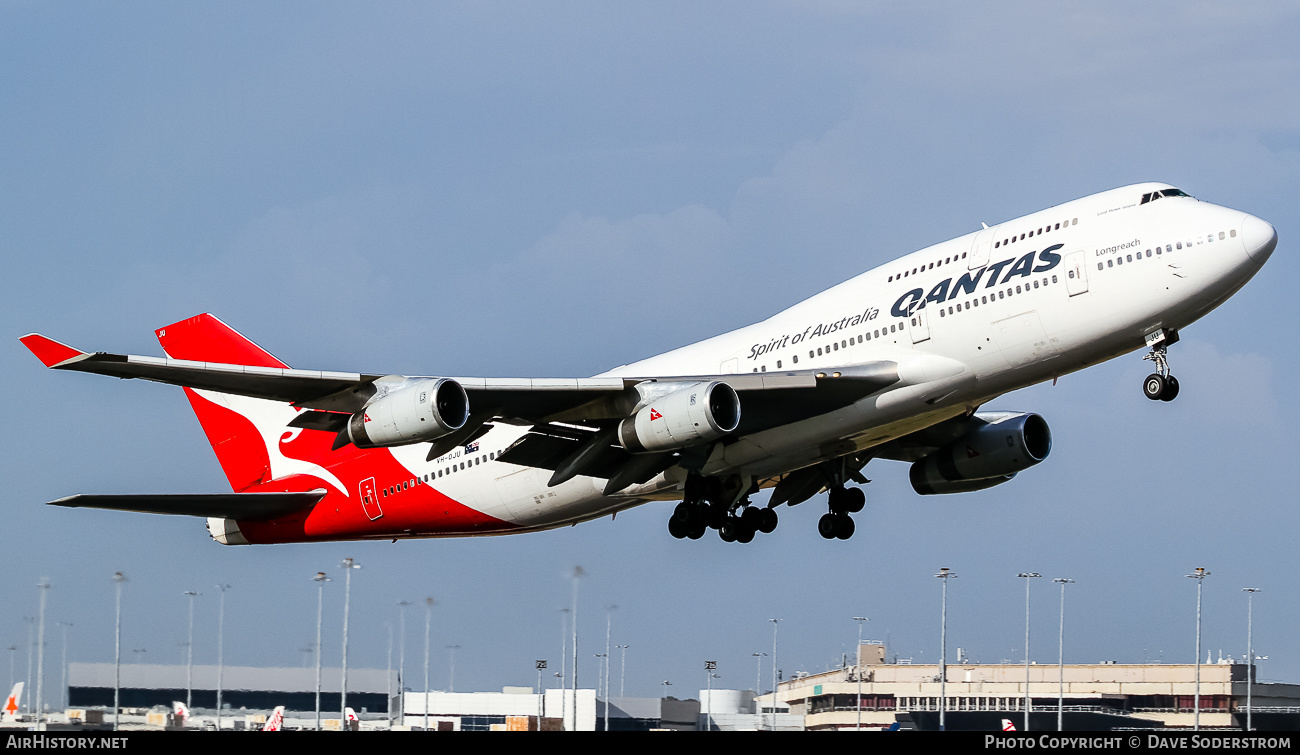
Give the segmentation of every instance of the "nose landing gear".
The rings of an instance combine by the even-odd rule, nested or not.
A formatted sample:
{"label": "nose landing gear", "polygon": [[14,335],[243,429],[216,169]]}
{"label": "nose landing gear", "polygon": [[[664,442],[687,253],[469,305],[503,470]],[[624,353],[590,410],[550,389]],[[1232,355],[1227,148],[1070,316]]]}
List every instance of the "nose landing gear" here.
{"label": "nose landing gear", "polygon": [[1179,341],[1177,331],[1161,330],[1147,336],[1146,342],[1152,351],[1144,356],[1144,361],[1151,361],[1155,363],[1157,372],[1146,377],[1143,384],[1144,393],[1150,400],[1172,401],[1179,393],[1179,382],[1171,373],[1167,357],[1167,347]]}

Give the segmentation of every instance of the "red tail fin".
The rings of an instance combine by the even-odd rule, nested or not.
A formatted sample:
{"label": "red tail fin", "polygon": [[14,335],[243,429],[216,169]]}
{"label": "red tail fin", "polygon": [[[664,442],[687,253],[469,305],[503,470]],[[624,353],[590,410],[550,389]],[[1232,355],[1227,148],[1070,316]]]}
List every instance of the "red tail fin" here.
{"label": "red tail fin", "polygon": [[[268,439],[264,438],[247,410],[239,411],[221,393],[200,395],[187,387],[185,392],[233,490],[238,492],[271,479],[271,465],[267,447]],[[280,368],[289,367],[214,316],[204,313],[154,331],[164,350],[171,358],[196,361]],[[271,404],[254,399],[243,399],[240,405],[251,402]]]}

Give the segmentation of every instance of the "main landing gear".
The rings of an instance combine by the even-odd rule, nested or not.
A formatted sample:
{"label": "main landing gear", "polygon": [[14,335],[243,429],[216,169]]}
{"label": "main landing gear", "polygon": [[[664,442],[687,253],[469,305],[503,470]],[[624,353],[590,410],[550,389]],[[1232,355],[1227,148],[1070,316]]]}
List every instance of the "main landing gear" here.
{"label": "main landing gear", "polygon": [[856,528],[854,521],[849,515],[861,511],[865,504],[865,494],[861,488],[846,488],[841,485],[830,489],[828,497],[829,512],[823,515],[818,521],[818,531],[822,538],[848,540],[854,533]]}
{"label": "main landing gear", "polygon": [[753,506],[749,500],[752,484],[735,476],[722,480],[694,475],[688,478],[685,499],[676,506],[668,524],[669,533],[676,538],[700,539],[710,527],[717,530],[722,541],[749,543],[759,531],[766,534],[774,531],[778,523],[778,517],[774,508]]}
{"label": "main landing gear", "polygon": [[1144,361],[1153,361],[1158,371],[1146,377],[1143,384],[1144,393],[1150,400],[1172,401],[1179,393],[1179,381],[1171,374],[1167,356],[1167,347],[1179,340],[1176,331],[1162,330],[1147,336],[1147,345],[1151,347],[1151,352],[1144,356]]}

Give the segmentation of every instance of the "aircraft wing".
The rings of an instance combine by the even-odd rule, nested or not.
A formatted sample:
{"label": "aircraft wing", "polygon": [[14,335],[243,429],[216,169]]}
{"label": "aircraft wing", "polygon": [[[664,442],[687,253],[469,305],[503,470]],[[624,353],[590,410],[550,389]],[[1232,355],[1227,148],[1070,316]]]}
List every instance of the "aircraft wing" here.
{"label": "aircraft wing", "polygon": [[[834,410],[898,382],[897,364],[887,361],[837,370],[796,371],[726,375],[568,378],[451,378],[463,387],[470,401],[472,417],[479,422],[494,420],[523,425],[561,421],[596,421],[626,418],[629,398],[636,399],[635,386],[646,383],[720,381],[745,394],[740,433],[754,431]],[[297,407],[318,410],[295,421],[296,426],[337,430],[339,418],[321,417],[319,413],[355,414],[364,408],[368,400],[387,385],[423,377],[305,370],[215,363],[146,356],[84,352],[39,334],[29,334],[20,339],[48,368],[106,375],[126,379],[142,379],[185,387],[290,403]]]}

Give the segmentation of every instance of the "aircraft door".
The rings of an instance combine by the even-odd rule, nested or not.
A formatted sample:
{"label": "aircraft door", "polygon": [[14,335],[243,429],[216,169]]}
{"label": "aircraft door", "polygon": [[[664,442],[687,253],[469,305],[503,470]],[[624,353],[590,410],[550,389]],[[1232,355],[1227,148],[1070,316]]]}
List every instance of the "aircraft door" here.
{"label": "aircraft door", "polygon": [[1084,250],[1068,253],[1064,260],[1067,289],[1069,296],[1074,296],[1088,292],[1088,284],[1086,272],[1086,258]]}
{"label": "aircraft door", "polygon": [[928,319],[930,310],[924,306],[920,306],[909,316],[909,330],[914,344],[924,342],[930,338]]}
{"label": "aircraft door", "polygon": [[384,516],[379,501],[378,492],[376,487],[374,477],[369,477],[359,483],[359,495],[365,515],[372,521]]}
{"label": "aircraft door", "polygon": [[996,228],[986,228],[976,234],[967,258],[969,270],[975,270],[988,264],[992,244]]}

